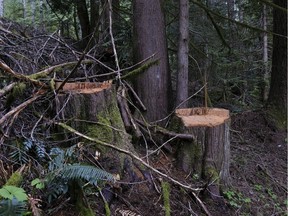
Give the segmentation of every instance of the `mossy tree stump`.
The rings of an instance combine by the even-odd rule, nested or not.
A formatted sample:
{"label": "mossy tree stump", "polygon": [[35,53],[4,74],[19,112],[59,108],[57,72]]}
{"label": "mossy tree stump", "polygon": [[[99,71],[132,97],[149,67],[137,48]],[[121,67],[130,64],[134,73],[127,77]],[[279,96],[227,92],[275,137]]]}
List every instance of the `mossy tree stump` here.
{"label": "mossy tree stump", "polygon": [[229,171],[230,149],[230,141],[229,132],[230,122],[229,111],[224,109],[212,108],[204,109],[206,108],[191,108],[187,109],[176,109],[175,116],[172,121],[173,129],[177,128],[178,132],[192,134],[195,139],[191,142],[181,142],[177,152],[177,161],[181,168],[186,172],[192,175],[196,175],[210,182],[209,187],[211,194],[214,194],[216,198],[219,194],[219,185],[229,185]]}
{"label": "mossy tree stump", "polygon": [[[75,83],[66,83],[56,98],[56,108],[58,117],[71,127],[84,134],[93,138],[96,138],[102,141],[115,144],[117,147],[134,152],[134,148],[130,141],[130,136],[126,133],[121,116],[120,112],[117,105],[117,100],[115,86],[110,83],[105,82],[103,83],[77,82]],[[104,163],[111,167],[105,167],[107,171],[120,174],[123,170],[124,162],[126,158],[130,161],[130,157],[116,151],[94,143],[95,149],[99,150],[109,163]],[[75,138],[75,134],[67,133],[66,138]],[[81,139],[82,140],[76,140],[89,144],[85,140]],[[56,83],[56,89],[59,84]]]}
{"label": "mossy tree stump", "polygon": [[[56,106],[57,118],[81,133],[89,137],[114,145],[119,149],[125,150],[137,155],[132,144],[130,135],[126,132],[120,112],[118,108],[116,92],[115,86],[110,83],[99,83],[81,82],[79,83],[66,83],[57,96],[56,101]],[[98,161],[105,170],[111,173],[120,175],[122,181],[133,182],[143,178],[141,171],[137,168],[129,155],[120,152],[113,149],[94,142],[89,141],[77,136],[73,133],[66,131],[64,131],[62,127],[60,130],[64,132],[67,143],[71,145],[77,142],[83,142],[85,149],[93,154],[96,151],[100,151],[101,155]],[[114,195],[108,184],[107,187],[101,190],[107,202],[111,201]],[[76,191],[77,206],[79,200],[82,204],[84,199],[80,198],[80,193]],[[97,209],[104,212],[104,207],[97,203]],[[61,84],[56,83],[56,88]],[[85,209],[90,212],[90,208]],[[75,188],[79,188],[76,184]],[[94,206],[95,204],[95,200],[93,200]]]}

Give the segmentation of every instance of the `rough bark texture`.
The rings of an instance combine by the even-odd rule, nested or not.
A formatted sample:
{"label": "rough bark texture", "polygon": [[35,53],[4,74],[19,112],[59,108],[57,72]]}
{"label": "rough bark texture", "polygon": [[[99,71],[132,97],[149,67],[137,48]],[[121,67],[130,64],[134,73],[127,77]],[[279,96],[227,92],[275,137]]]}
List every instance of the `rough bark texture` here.
{"label": "rough bark texture", "polygon": [[[269,74],[268,57],[268,35],[265,31],[263,34],[263,65],[264,63],[263,70],[263,78],[264,76],[263,85],[264,83],[263,90],[263,100],[266,101],[267,101],[269,92],[269,84],[268,86]],[[263,30],[267,31],[267,13],[266,4],[263,4],[262,20],[263,22]]]}
{"label": "rough bark texture", "polygon": [[88,11],[86,3],[80,0],[76,0],[76,4],[77,12],[81,28],[82,38],[81,38],[83,41],[83,48],[87,44],[89,40],[89,36],[91,32],[90,26],[89,17]]}
{"label": "rough bark texture", "polygon": [[[69,125],[82,133],[105,142],[112,143],[123,149],[133,151],[133,147],[130,141],[130,136],[126,133],[119,110],[117,106],[116,93],[114,87],[107,84],[101,84],[97,87],[95,87],[95,83],[81,83],[82,87],[76,84],[77,88],[73,88],[71,83],[71,89],[67,83],[64,93],[58,95],[56,104],[57,106],[57,111],[59,118],[65,120]],[[114,173],[121,173],[124,165],[124,160],[128,157],[114,150],[104,148],[96,144],[93,144],[97,150],[101,152],[104,157],[111,160],[108,164],[107,170]],[[72,134],[69,134],[71,139]],[[114,162],[111,158],[113,158]]]}
{"label": "rough bark texture", "polygon": [[[179,21],[179,29],[180,35],[179,33],[178,55],[178,70],[177,83],[177,87],[176,106],[177,106],[188,98],[188,66],[189,64],[188,59],[189,45],[188,47],[189,33],[189,1],[187,0],[180,0],[179,4],[180,8]],[[179,108],[184,108],[188,106],[188,102],[184,102]]]}
{"label": "rough bark texture", "polygon": [[178,109],[172,123],[174,128],[177,128],[178,132],[191,134],[196,138],[191,142],[182,142],[178,148],[178,163],[182,169],[188,173],[191,173],[211,182],[215,182],[211,186],[214,193],[219,194],[219,184],[228,185],[229,181],[230,139],[229,134],[230,117],[229,119],[229,111],[222,109],[209,109],[205,111],[205,108],[194,108],[190,109]]}
{"label": "rough bark texture", "polygon": [[166,116],[168,112],[168,98],[170,91],[170,80],[168,68],[168,60],[166,38],[164,16],[160,2],[160,0],[134,0],[133,3],[133,31],[134,61],[135,63],[155,54],[154,59],[159,59],[159,64],[151,66],[148,70],[137,77],[135,83],[136,90],[139,96],[147,108],[145,115],[148,121],[153,121],[158,120]]}
{"label": "rough bark texture", "polygon": [[[273,45],[272,64],[271,83],[269,95],[268,99],[268,103],[270,111],[275,118],[278,123],[278,126],[285,128],[287,127],[287,13],[274,7],[273,16],[273,32],[279,35],[273,35]],[[287,9],[287,1],[283,0],[274,0],[275,4]]]}

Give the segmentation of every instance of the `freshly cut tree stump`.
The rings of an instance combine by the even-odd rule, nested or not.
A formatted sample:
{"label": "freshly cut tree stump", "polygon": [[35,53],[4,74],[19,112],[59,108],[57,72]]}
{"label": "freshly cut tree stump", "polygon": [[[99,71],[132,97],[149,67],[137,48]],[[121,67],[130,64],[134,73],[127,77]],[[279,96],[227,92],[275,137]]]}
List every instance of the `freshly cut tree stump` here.
{"label": "freshly cut tree stump", "polygon": [[193,175],[201,177],[201,178],[209,181],[209,188],[211,193],[216,197],[219,195],[219,185],[229,185],[229,171],[230,149],[230,141],[229,132],[230,122],[229,111],[225,109],[211,108],[206,109],[204,108],[191,108],[187,109],[176,109],[175,116],[172,121],[173,129],[181,133],[188,133],[194,135],[194,140],[191,142],[186,141],[181,143],[177,152],[178,153],[177,158],[178,163],[184,171]]}
{"label": "freshly cut tree stump", "polygon": [[[73,83],[66,83],[57,96],[56,101],[56,110],[58,118],[63,121],[68,125],[80,132],[86,135],[108,143],[112,143],[125,150],[130,150],[132,153],[134,149],[130,141],[130,137],[126,131],[117,104],[117,100],[115,86],[108,82],[99,83],[83,82],[75,82]],[[109,160],[110,162],[104,164],[109,164],[110,167],[106,167],[108,172],[117,173],[121,173],[123,169],[125,160],[131,161],[130,157],[116,151],[94,143],[87,143],[87,141],[82,139],[76,139],[76,135],[66,132],[66,140],[72,140],[71,142],[73,145],[73,138],[78,142],[83,142],[89,144],[90,148],[101,152],[103,156],[100,160]],[[56,88],[61,85],[56,83]]]}

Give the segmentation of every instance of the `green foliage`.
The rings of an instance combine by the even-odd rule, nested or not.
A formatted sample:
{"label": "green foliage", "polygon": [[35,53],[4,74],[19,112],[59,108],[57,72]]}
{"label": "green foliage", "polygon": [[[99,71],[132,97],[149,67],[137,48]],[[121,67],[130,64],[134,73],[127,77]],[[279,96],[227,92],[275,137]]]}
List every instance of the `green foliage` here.
{"label": "green foliage", "polygon": [[224,196],[228,202],[230,206],[237,208],[238,208],[245,204],[246,205],[251,204],[251,202],[252,202],[250,198],[246,197],[243,196],[242,193],[234,191],[235,190],[228,190],[223,192]]}
{"label": "green foliage", "polygon": [[81,179],[86,181],[96,186],[97,186],[99,180],[100,181],[105,181],[114,182],[114,176],[111,174],[105,171],[92,166],[76,164],[72,164],[74,165],[68,165],[58,171],[56,171],[58,177],[68,180],[68,181],[77,179]]}
{"label": "green foliage", "polygon": [[3,216],[23,216],[25,212],[26,214],[27,208],[26,203],[18,200],[16,198],[12,198],[12,200],[8,199],[0,200],[0,215]]}
{"label": "green foliage", "polygon": [[32,179],[31,186],[33,186],[38,189],[44,189],[45,187],[45,183],[43,181],[38,178],[37,178],[33,180]]}
{"label": "green foliage", "polygon": [[32,181],[33,185],[42,189],[42,187],[46,186],[48,201],[51,202],[55,198],[62,194],[66,194],[69,189],[69,183],[75,181],[83,181],[88,182],[96,187],[100,181],[106,182],[107,181],[114,182],[115,180],[114,176],[107,172],[92,166],[87,165],[75,164],[69,164],[77,159],[77,145],[74,145],[69,148],[65,150],[58,148],[52,148],[50,151],[50,156],[52,159],[49,163],[48,170],[49,168],[49,173],[43,181],[38,179]]}
{"label": "green foliage", "polygon": [[9,185],[5,185],[7,186],[3,186],[0,190],[0,196],[1,196],[6,199],[13,200],[13,196],[14,197],[19,201],[26,201],[27,199],[27,195],[24,189],[17,187]]}
{"label": "green foliage", "polygon": [[16,140],[14,144],[15,145],[15,149],[10,153],[10,157],[13,161],[14,163],[25,164],[29,162],[31,156],[32,157],[35,159],[39,159],[41,161],[43,161],[47,155],[45,146],[44,142],[35,140],[35,141],[30,140],[32,139],[27,139],[24,141]]}
{"label": "green foliage", "polygon": [[5,184],[6,185],[12,186],[16,186],[16,187],[20,185],[22,183],[23,179],[23,178],[22,174],[16,171],[16,172],[13,173]]}

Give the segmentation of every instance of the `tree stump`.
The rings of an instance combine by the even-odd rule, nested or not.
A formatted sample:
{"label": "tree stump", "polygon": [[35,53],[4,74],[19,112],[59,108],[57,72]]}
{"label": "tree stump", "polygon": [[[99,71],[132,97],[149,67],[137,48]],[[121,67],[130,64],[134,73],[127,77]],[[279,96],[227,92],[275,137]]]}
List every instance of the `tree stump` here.
{"label": "tree stump", "polygon": [[229,185],[229,171],[230,149],[230,141],[229,132],[230,122],[229,111],[224,109],[212,108],[204,109],[206,108],[191,108],[187,109],[176,109],[175,116],[172,122],[173,128],[177,130],[181,133],[188,133],[193,135],[194,139],[192,143],[187,141],[181,143],[177,151],[177,162],[184,171],[200,177],[209,181],[209,188],[211,192],[215,197],[219,195],[219,185]]}
{"label": "tree stump", "polygon": [[[126,131],[117,104],[117,100],[115,86],[108,82],[101,83],[93,82],[76,82],[72,83],[66,83],[57,96],[56,101],[56,107],[58,119],[63,120],[67,124],[78,131],[86,135],[108,143],[112,143],[125,150],[129,150],[130,152],[134,152],[134,148],[130,141],[130,137]],[[88,143],[84,139],[79,139],[73,134],[66,132],[66,140],[74,140],[83,142],[92,146],[104,156],[101,160],[109,160],[109,163],[102,163],[111,167],[105,167],[109,172],[116,173],[121,173],[123,169],[125,159],[131,160],[130,157],[116,151],[94,143]],[[56,89],[60,84],[56,83]]]}

